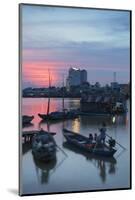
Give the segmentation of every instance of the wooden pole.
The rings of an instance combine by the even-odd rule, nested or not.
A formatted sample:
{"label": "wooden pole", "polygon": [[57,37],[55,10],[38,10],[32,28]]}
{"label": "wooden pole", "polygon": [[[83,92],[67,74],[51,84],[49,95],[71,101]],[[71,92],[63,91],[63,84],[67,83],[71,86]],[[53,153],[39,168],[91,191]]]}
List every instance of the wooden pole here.
{"label": "wooden pole", "polygon": [[63,150],[57,145],[56,145],[64,154],[64,155],[68,157],[68,155],[63,151],[65,150]]}
{"label": "wooden pole", "polygon": [[50,89],[51,85],[50,72],[48,68],[49,78],[49,92],[48,96],[49,94],[48,102],[47,111],[47,115],[49,115],[50,107]]}
{"label": "wooden pole", "polygon": [[63,76],[63,85],[62,98],[62,104],[63,112],[65,112],[64,103],[64,74]]}

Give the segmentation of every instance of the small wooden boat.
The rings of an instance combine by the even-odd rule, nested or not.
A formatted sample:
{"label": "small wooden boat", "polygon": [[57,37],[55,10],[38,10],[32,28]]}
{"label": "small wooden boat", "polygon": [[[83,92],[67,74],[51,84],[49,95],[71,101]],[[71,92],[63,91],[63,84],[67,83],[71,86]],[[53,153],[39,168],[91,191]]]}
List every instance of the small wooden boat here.
{"label": "small wooden boat", "polygon": [[23,128],[30,127],[34,126],[34,124],[30,122],[31,123],[24,123],[22,124]]}
{"label": "small wooden boat", "polygon": [[34,116],[23,115],[22,118],[22,122],[23,124],[27,124],[31,123],[31,122],[34,118]]}
{"label": "small wooden boat", "polygon": [[100,144],[100,145],[98,144],[97,146],[96,142],[92,142],[86,137],[80,134],[74,132],[67,129],[63,129],[63,134],[69,144],[73,145],[84,151],[86,151],[95,155],[107,157],[110,157],[114,155],[116,151],[117,150],[113,148],[106,144]]}
{"label": "small wooden boat", "polygon": [[52,112],[48,114],[40,114],[39,112],[38,116],[44,121],[57,121],[69,119],[73,119],[78,117],[79,116],[77,112],[73,111],[62,112],[56,111],[57,112]]}
{"label": "small wooden boat", "polygon": [[37,134],[36,133],[34,137],[33,135],[32,144],[32,151],[34,158],[38,160],[47,162],[52,160],[56,159],[56,143],[53,137],[49,132],[42,130]]}

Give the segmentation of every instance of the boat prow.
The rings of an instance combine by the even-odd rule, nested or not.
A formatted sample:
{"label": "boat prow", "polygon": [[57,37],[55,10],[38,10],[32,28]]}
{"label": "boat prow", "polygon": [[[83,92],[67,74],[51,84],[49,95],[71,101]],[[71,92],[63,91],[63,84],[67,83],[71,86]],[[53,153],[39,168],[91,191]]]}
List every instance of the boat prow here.
{"label": "boat prow", "polygon": [[34,116],[23,115],[22,118],[22,122],[23,124],[27,124],[31,123],[31,122],[34,118]]}
{"label": "boat prow", "polygon": [[79,114],[77,112],[73,111],[69,111],[65,112],[64,111],[58,112],[60,111],[54,111],[56,112],[51,112],[51,113],[47,115],[48,114],[40,114],[39,112],[38,116],[44,121],[53,121],[53,122],[57,121],[61,121],[65,120],[72,119],[79,117]]}
{"label": "boat prow", "polygon": [[32,151],[34,158],[38,160],[47,162],[56,159],[56,143],[53,137],[49,132],[45,131],[41,131],[41,132],[35,135],[32,140]]}

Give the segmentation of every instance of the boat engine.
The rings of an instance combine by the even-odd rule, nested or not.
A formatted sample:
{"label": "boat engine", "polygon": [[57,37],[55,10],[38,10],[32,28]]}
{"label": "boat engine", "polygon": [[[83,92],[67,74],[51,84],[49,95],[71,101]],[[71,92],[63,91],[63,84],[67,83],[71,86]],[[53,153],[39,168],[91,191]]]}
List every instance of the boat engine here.
{"label": "boat engine", "polygon": [[116,143],[116,141],[114,139],[110,138],[109,141],[109,147],[111,148],[115,147]]}

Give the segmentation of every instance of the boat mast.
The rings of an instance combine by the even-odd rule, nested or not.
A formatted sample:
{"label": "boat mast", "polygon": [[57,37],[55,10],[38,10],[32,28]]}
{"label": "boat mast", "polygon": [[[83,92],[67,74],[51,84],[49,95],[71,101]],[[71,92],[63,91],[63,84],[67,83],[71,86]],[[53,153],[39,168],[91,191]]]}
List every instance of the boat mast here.
{"label": "boat mast", "polygon": [[47,115],[49,115],[50,107],[50,91],[51,83],[50,74],[50,70],[48,68],[48,72],[49,76],[48,75],[49,79],[49,91],[48,96],[49,94],[48,100],[47,113]]}
{"label": "boat mast", "polygon": [[63,85],[62,98],[62,106],[63,112],[65,112],[64,105],[64,74],[63,76]]}

